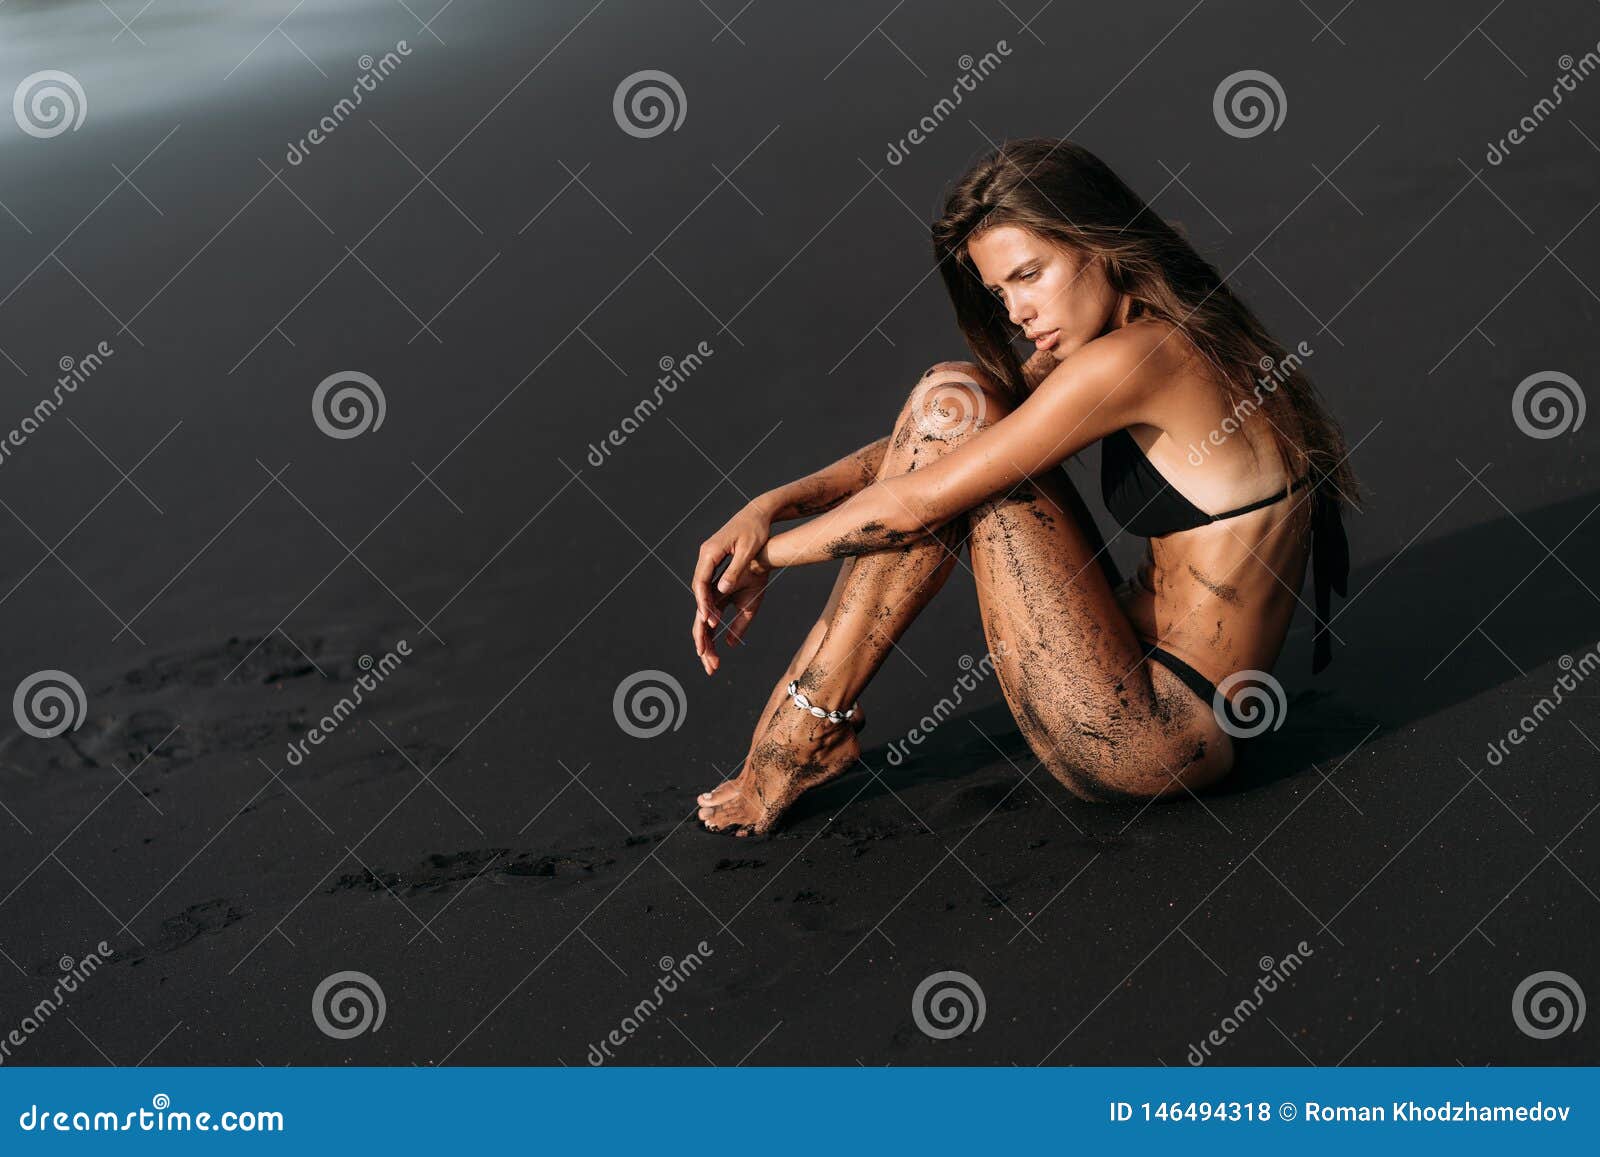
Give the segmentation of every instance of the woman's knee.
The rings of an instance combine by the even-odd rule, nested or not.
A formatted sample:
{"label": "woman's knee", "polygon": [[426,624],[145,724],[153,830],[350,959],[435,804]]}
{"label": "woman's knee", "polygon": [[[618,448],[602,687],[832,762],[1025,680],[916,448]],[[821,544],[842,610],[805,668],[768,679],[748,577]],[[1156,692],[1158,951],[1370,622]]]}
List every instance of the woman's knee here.
{"label": "woman's knee", "polygon": [[914,437],[921,442],[953,446],[998,421],[1013,410],[1007,393],[989,373],[973,362],[947,361],[932,365],[912,388],[902,413],[902,435],[895,440],[898,447]]}

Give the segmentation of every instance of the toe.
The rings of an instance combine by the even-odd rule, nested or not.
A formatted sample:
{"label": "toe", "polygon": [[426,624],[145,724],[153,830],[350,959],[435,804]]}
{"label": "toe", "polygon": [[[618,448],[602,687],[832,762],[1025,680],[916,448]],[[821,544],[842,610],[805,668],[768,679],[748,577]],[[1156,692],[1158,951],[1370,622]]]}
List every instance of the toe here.
{"label": "toe", "polygon": [[720,783],[708,791],[701,793],[698,797],[698,801],[704,805],[716,805],[724,803],[737,792],[736,783],[732,778]]}

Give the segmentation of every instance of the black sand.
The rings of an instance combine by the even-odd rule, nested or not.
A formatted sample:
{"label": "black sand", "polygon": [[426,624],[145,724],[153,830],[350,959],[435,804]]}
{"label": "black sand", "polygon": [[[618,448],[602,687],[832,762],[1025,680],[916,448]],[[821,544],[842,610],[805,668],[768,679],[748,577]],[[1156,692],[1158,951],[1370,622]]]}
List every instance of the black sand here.
{"label": "black sand", "polygon": [[[282,6],[215,18],[160,3],[126,33],[96,2],[0,8],[0,80],[65,68],[89,93],[84,127],[49,140],[0,133],[0,376],[11,430],[52,390],[60,359],[115,350],[0,466],[4,689],[59,668],[85,688],[82,728],[46,741],[8,724],[0,741],[0,1034],[25,1018],[71,958],[107,940],[116,957],[6,1060],[13,1064],[577,1064],[704,940],[703,962],[613,1054],[618,1063],[1179,1064],[1303,940],[1304,965],[1211,1054],[1219,1064],[1594,1063],[1593,1030],[1538,1041],[1517,1030],[1511,994],[1529,974],[1555,969],[1600,993],[1597,687],[1588,681],[1495,767],[1485,754],[1600,638],[1600,470],[1593,421],[1551,440],[1518,431],[1511,393],[1531,373],[1558,369],[1595,392],[1600,81],[1578,89],[1498,166],[1484,155],[1600,37],[1600,14],[1576,2],[1490,16],[1445,4],[1347,7],[1328,31],[1301,5],[1162,5],[1150,12],[1051,4],[1028,29],[999,4],[877,7],[751,5],[726,31],[702,4],[447,5],[429,34],[397,3]],[[688,640],[694,549],[749,496],[814,468],[881,434],[926,365],[963,354],[925,236],[942,188],[991,138],[1072,134],[1186,227],[1290,346],[1302,338],[1373,500],[1349,525],[1355,563],[1332,668],[1312,679],[1307,613],[1277,666],[1289,712],[1213,796],[1144,808],[1081,805],[1037,768],[990,679],[898,767],[886,755],[984,650],[970,577],[960,570],[868,691],[865,766],[801,803],[778,839],[741,842],[698,830],[692,796],[736,768],[765,695],[828,592],[831,565],[781,575],[746,648],[707,681]],[[1289,99],[1282,128],[1247,140],[1220,132],[1210,102],[1220,79],[1246,67],[1276,75]],[[689,102],[680,130],[639,140],[617,128],[611,94],[625,75],[653,67],[675,75]],[[344,969],[375,977],[388,1007],[379,1031],[330,1040],[309,1015],[318,982]],[[987,998],[978,1032],[932,1041],[911,1017],[918,982],[947,968],[971,974]],[[382,385],[384,425],[349,441],[318,432],[310,396],[326,376],[354,368]],[[620,682],[653,668],[686,689],[679,727],[649,740],[624,734],[611,709]],[[287,749],[402,639],[413,652],[327,741],[292,766]],[[284,154],[399,39],[412,53],[299,165]],[[1011,55],[899,165],[884,154],[1000,39]],[[586,455],[701,340],[715,351],[600,467]],[[1093,447],[1070,467],[1103,525]]]}

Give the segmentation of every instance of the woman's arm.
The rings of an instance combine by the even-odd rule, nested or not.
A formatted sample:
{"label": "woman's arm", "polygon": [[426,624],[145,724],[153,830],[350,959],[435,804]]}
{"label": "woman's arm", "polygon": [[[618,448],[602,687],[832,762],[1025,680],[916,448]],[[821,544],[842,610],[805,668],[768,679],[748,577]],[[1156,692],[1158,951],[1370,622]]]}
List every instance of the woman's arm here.
{"label": "woman's arm", "polygon": [[762,494],[752,502],[773,522],[814,516],[832,509],[873,482],[887,451],[890,435],[885,436],[808,475]]}
{"label": "woman's arm", "polygon": [[1140,326],[1137,330],[1120,330],[1083,346],[1051,370],[1023,403],[1010,414],[922,468],[873,482],[840,506],[800,526],[772,537],[750,562],[753,569],[803,565],[897,546],[930,533],[987,497],[1051,468],[1110,432],[1147,419],[1150,401],[1178,353],[1155,358],[1166,338]]}

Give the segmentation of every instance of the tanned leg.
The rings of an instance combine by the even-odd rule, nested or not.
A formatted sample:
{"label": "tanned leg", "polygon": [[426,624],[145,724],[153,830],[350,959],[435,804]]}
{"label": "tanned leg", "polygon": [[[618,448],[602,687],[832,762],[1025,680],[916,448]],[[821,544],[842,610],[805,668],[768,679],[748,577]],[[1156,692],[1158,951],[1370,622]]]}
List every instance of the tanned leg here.
{"label": "tanned leg", "polygon": [[[983,502],[939,530],[900,548],[857,554],[822,638],[798,679],[802,690],[823,707],[847,708],[866,685],[893,645],[946,579],[963,544],[970,550],[984,628],[1006,701],[1039,761],[1069,790],[1086,800],[1140,800],[1177,795],[1212,782],[1232,766],[1232,745],[1206,705],[1166,668],[1147,662],[1113,589],[1116,573],[1066,471],[1053,469]],[[796,710],[784,698],[769,714],[740,776],[699,797],[699,817],[711,830],[764,833],[802,792],[839,775],[860,757],[854,731]],[[942,363],[925,375],[903,410],[882,471],[904,472],[947,452],[1010,411],[1008,397],[974,365]],[[962,402],[953,382],[979,401],[975,413],[949,415],[943,403]]]}
{"label": "tanned leg", "polygon": [[[699,816],[709,829],[764,833],[799,795],[852,767],[861,753],[854,727],[825,721],[795,708],[785,689],[788,679],[797,678],[801,692],[824,707],[849,708],[900,637],[941,588],[956,564],[967,526],[964,516],[904,546],[851,556],[835,585],[832,612],[818,623],[825,628],[809,654],[803,646],[799,673],[792,668],[773,692],[740,775],[699,796]],[[901,413],[879,472],[880,478],[916,469],[1000,417],[998,402],[990,399],[972,382],[968,367],[945,363],[926,373]],[[854,689],[851,699],[835,703],[824,696],[843,679]]]}

